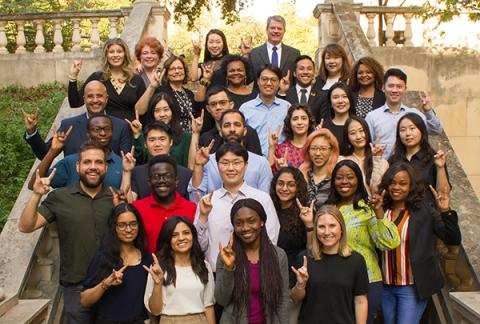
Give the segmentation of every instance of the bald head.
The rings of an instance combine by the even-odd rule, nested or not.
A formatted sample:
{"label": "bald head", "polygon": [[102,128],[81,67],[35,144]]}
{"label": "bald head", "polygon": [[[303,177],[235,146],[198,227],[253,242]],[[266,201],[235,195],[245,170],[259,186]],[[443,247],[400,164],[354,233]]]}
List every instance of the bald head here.
{"label": "bald head", "polygon": [[89,115],[97,113],[103,113],[108,100],[108,96],[107,91],[105,85],[101,82],[97,80],[92,80],[85,85],[83,98]]}

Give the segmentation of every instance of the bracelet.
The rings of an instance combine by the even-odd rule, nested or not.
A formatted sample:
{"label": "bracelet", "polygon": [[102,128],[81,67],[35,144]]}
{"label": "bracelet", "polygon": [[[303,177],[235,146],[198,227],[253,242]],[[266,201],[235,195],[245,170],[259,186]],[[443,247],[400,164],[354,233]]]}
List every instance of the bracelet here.
{"label": "bracelet", "polygon": [[207,87],[209,87],[211,83],[212,82],[206,79],[201,79],[199,82],[200,85]]}

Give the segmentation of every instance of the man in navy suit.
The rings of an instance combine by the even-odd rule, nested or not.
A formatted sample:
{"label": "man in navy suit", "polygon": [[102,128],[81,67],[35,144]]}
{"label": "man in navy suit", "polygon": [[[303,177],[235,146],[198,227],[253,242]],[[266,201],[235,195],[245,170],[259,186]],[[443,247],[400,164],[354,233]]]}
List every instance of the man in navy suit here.
{"label": "man in navy suit", "polygon": [[[92,80],[85,86],[84,95],[84,100],[87,112],[83,114],[62,120],[57,132],[66,132],[72,125],[72,130],[64,148],[64,155],[67,156],[71,154],[77,153],[82,143],[88,140],[87,133],[87,122],[90,115],[101,113],[105,113],[105,109],[108,99],[108,95],[105,86],[100,81]],[[27,143],[31,146],[32,150],[38,159],[42,160],[48,151],[51,145],[51,138],[46,144],[36,128],[37,124],[38,111],[34,114],[27,114],[23,112],[25,122],[26,130],[24,137]],[[113,128],[113,135],[110,147],[116,154],[121,155],[120,151],[129,152],[132,145],[132,134],[129,126],[124,120],[111,116]]]}
{"label": "man in navy suit", "polygon": [[296,80],[296,84],[292,86],[287,82],[281,82],[279,91],[277,95],[278,97],[287,101],[291,104],[308,104],[309,108],[318,125],[322,119],[326,120],[329,116],[327,93],[317,86],[318,83],[315,83],[315,67],[313,59],[307,55],[300,55],[295,61],[295,69],[294,76]]}
{"label": "man in navy suit", "polygon": [[266,32],[268,37],[267,42],[260,46],[252,49],[250,55],[251,66],[253,67],[254,76],[257,76],[262,67],[268,64],[272,64],[280,68],[283,76],[286,76],[289,69],[292,73],[295,69],[295,61],[300,55],[300,51],[297,49],[286,45],[282,43],[283,37],[286,30],[286,24],[285,20],[282,16],[276,15],[268,18],[267,23]]}

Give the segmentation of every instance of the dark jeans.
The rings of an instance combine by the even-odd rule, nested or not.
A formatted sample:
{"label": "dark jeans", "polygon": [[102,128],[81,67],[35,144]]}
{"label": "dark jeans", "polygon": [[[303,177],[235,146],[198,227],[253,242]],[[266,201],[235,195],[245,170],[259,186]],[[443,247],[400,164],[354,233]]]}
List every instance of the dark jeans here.
{"label": "dark jeans", "polygon": [[368,303],[368,316],[367,323],[369,324],[373,324],[379,308],[381,304],[383,288],[383,284],[382,281],[377,281],[379,282],[374,282],[369,284],[368,295],[367,293]]}
{"label": "dark jeans", "polygon": [[66,324],[89,324],[94,323],[94,310],[90,307],[85,307],[80,304],[80,293],[83,287],[80,283],[79,285],[67,285],[63,286],[64,310],[64,318]]}

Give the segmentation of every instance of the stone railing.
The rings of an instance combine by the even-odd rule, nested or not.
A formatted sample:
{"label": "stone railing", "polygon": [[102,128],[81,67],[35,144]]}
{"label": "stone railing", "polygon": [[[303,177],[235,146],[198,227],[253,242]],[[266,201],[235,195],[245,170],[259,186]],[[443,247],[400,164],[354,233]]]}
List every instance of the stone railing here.
{"label": "stone railing", "polygon": [[[47,35],[45,30],[47,26],[53,25],[53,44],[52,52],[57,53],[61,53],[65,51],[80,52],[100,48],[101,38],[99,24],[105,24],[108,31],[106,38],[111,38],[118,37],[123,29],[124,21],[132,8],[124,8],[117,10],[110,10],[94,11],[30,13],[14,15],[0,15],[0,54],[4,55],[9,53],[7,47],[15,47],[14,54],[20,54],[27,53],[27,41],[34,42],[34,44],[29,44],[28,48],[33,48],[33,53],[45,53],[45,40]],[[25,29],[27,26],[34,31],[34,36],[27,40]],[[15,35],[15,39],[8,38],[9,31]],[[71,39],[64,39],[64,35],[71,35]]]}
{"label": "stone railing", "polygon": [[[361,4],[351,4],[351,7],[355,14],[371,47],[384,46],[388,47],[403,46],[413,46],[413,38],[412,21],[420,12],[422,8],[413,6],[405,7],[364,6]],[[323,47],[328,44],[337,41],[341,37],[338,24],[334,14],[334,6],[330,3],[325,3],[316,5],[313,14],[318,19],[319,25],[319,47]],[[382,21],[383,31],[383,42],[379,45],[378,36],[378,29],[379,21]]]}

